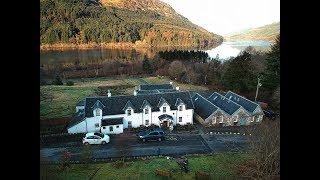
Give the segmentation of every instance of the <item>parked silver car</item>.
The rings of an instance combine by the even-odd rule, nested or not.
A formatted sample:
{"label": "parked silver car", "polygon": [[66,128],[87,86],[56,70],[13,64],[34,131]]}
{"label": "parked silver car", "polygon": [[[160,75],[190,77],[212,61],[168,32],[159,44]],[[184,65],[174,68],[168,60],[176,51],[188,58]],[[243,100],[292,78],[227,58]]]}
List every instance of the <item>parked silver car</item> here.
{"label": "parked silver car", "polygon": [[105,144],[110,142],[110,137],[108,135],[100,133],[87,133],[85,137],[82,140],[83,144],[87,145],[90,144]]}

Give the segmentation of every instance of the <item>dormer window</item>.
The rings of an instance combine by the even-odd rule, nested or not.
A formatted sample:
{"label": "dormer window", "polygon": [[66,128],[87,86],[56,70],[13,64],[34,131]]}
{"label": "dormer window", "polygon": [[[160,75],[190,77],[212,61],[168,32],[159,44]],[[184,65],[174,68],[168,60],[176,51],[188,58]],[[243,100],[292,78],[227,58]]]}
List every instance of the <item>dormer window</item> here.
{"label": "dormer window", "polygon": [[127,110],[127,115],[130,116],[131,114],[131,109]]}
{"label": "dormer window", "polygon": [[100,109],[97,109],[95,110],[96,116],[100,116]]}
{"label": "dormer window", "polygon": [[183,106],[181,104],[179,107],[179,111],[182,111],[183,110]]}
{"label": "dormer window", "polygon": [[163,107],[163,113],[167,112],[166,111],[166,107]]}
{"label": "dormer window", "polygon": [[232,118],[233,120],[233,122],[237,122],[238,120],[238,115],[237,115]]}
{"label": "dormer window", "polygon": [[251,122],[254,122],[255,118],[255,116],[253,116],[251,120]]}
{"label": "dormer window", "polygon": [[223,122],[223,116],[219,116],[215,119],[219,122],[218,123],[222,124]]}
{"label": "dormer window", "polygon": [[145,108],[145,114],[149,114],[149,109],[147,108]]}

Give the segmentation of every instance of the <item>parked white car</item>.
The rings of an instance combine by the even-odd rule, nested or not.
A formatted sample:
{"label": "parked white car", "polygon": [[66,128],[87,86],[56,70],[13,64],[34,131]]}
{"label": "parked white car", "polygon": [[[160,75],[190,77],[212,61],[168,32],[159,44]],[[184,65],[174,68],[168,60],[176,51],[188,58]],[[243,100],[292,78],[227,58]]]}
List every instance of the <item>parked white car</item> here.
{"label": "parked white car", "polygon": [[87,145],[90,144],[105,144],[110,142],[110,137],[108,135],[100,133],[87,133],[85,137],[82,140],[83,144]]}

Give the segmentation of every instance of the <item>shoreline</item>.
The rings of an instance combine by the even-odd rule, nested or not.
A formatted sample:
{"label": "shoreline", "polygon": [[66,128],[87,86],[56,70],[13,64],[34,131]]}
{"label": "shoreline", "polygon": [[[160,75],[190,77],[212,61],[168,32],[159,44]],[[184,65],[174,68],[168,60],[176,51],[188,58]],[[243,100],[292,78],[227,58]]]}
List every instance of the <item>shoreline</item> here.
{"label": "shoreline", "polygon": [[[140,49],[146,50],[154,48],[171,48],[175,47],[190,48],[196,48],[195,46],[185,45],[173,45],[155,46],[151,46],[150,44],[135,42],[137,43],[124,42],[120,42],[122,43],[99,43],[101,44],[95,43],[80,44],[64,43],[48,44],[44,44],[40,45],[40,51],[45,51],[58,50],[62,51],[67,50],[81,50],[100,49],[129,49],[127,50],[136,49]],[[215,48],[216,45],[211,46]],[[203,49],[207,49],[205,48],[200,48]]]}

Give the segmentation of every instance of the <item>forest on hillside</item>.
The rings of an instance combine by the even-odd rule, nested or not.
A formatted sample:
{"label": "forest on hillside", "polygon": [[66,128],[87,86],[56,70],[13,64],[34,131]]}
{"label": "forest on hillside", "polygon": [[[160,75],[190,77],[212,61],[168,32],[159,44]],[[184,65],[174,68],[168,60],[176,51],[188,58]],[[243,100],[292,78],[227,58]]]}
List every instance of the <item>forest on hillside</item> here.
{"label": "forest on hillside", "polygon": [[165,16],[160,14],[155,11],[147,10],[137,10],[133,11],[114,7],[103,7],[98,0],[40,0],[40,41],[41,45],[45,44],[68,43],[72,44],[101,43],[110,43],[127,42],[134,43],[138,41],[154,46],[182,46],[205,47],[220,44],[223,40],[222,36],[210,33],[199,27],[193,24],[187,19],[181,16]]}

